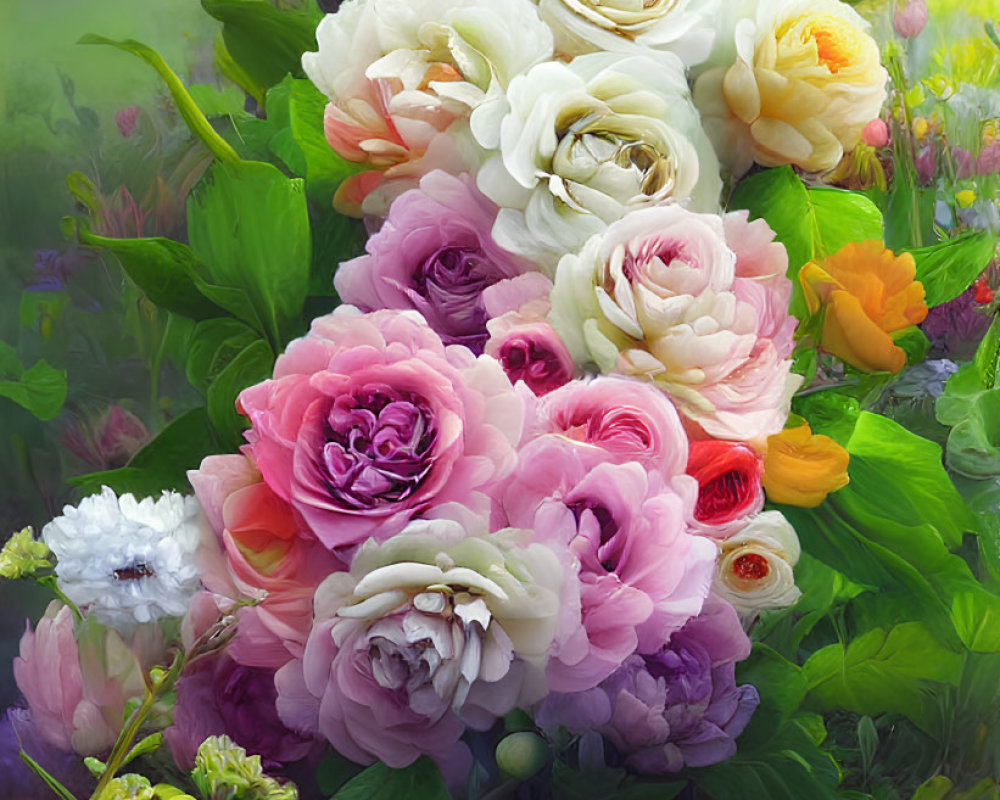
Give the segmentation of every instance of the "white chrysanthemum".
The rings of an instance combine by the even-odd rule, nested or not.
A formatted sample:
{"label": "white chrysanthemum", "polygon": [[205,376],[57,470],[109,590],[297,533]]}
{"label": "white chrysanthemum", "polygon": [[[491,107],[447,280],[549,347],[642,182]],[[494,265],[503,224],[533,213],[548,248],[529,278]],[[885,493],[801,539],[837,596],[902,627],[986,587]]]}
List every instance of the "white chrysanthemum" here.
{"label": "white chrysanthemum", "polygon": [[735,607],[742,617],[754,615],[762,609],[787,607],[797,601],[801,594],[794,582],[793,568],[799,558],[801,550],[797,535],[793,527],[779,511],[768,511],[756,515],[741,532],[722,543],[715,584],[716,593]]}
{"label": "white chrysanthemum", "polygon": [[180,617],[186,612],[190,598],[201,586],[193,557],[201,539],[200,511],[196,499],[165,491],[159,499],[147,498],[138,502],[131,493],[117,497],[109,487],[103,487],[101,494],[85,498],[77,507],[65,506],[62,514],[44,527],[41,536],[58,559],[56,570],[59,587],[70,600],[112,627],[123,630],[164,617]]}

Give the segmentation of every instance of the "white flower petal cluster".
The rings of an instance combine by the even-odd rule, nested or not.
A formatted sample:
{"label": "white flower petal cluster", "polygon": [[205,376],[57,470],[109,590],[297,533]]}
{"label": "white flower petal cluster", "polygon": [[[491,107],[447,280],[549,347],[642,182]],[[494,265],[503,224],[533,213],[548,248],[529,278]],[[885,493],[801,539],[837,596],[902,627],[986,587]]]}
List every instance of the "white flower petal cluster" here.
{"label": "white flower petal cluster", "polygon": [[529,258],[551,275],[561,255],[575,251],[589,238],[634,209],[677,201],[697,211],[718,212],[721,187],[718,162],[691,102],[683,64],[674,54],[651,51],[633,54],[593,53],[577,57],[570,63],[544,62],[512,81],[506,95],[509,110],[497,128],[486,129],[473,115],[473,131],[482,147],[498,150],[478,172],[478,186],[501,209],[493,230],[494,240],[506,249]]}
{"label": "white flower petal cluster", "polygon": [[148,498],[138,501],[130,493],[119,497],[107,486],[100,493],[86,498],[76,507],[70,506],[43,528],[42,537],[57,558],[56,572],[59,588],[75,604],[109,626],[126,632],[143,623],[166,617],[181,617],[187,611],[189,600],[201,586],[194,556],[202,537],[201,513],[196,498],[165,491],[159,499]]}
{"label": "white flower petal cluster", "polygon": [[626,51],[642,46],[676,53],[687,66],[698,64],[709,55],[719,22],[722,0],[560,0],[538,0],[540,14],[554,31],[557,53],[571,57],[600,50],[611,51]]}
{"label": "white flower petal cluster", "polygon": [[722,543],[714,590],[720,597],[730,603],[744,617],[755,614],[762,609],[787,607],[797,601],[801,594],[794,582],[793,566],[798,562],[801,551],[797,535],[793,527],[779,511],[767,511],[759,514],[739,533]]}

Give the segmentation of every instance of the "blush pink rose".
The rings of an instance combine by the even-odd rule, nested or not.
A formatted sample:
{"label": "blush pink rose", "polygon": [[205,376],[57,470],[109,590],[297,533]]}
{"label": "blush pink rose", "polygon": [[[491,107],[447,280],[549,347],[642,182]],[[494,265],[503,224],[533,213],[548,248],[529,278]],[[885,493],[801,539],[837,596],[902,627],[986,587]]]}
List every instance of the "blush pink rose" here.
{"label": "blush pink rose", "polygon": [[214,563],[210,569],[202,568],[202,580],[211,591],[221,595],[257,597],[266,591],[266,596],[258,605],[240,609],[238,632],[228,651],[240,664],[274,669],[301,654],[312,623],[312,599],[316,588],[329,574],[346,569],[346,565],[305,530],[290,506],[268,486],[250,460],[241,455],[218,455],[205,458],[198,470],[189,471],[188,476],[208,520],[215,530],[222,553],[221,563]]}
{"label": "blush pink rose", "polygon": [[[692,515],[697,488],[694,480],[681,475],[668,487],[658,472],[649,473],[638,463],[611,464],[609,453],[554,435],[544,435],[522,448],[519,467],[501,500],[503,512],[510,526],[534,529],[538,538],[557,537],[576,556],[580,625],[564,621],[546,673],[551,691],[581,691],[591,688],[616,670],[632,653],[655,651],[693,616],[698,614],[710,590],[717,553],[716,544],[688,532],[687,524]],[[576,613],[573,605],[564,603],[565,612]]]}
{"label": "blush pink rose", "polygon": [[351,306],[340,306],[331,314],[314,321],[309,335],[293,342],[275,364],[274,378],[242,392],[237,406],[251,421],[247,448],[268,486],[300,515],[312,533],[329,549],[352,550],[370,536],[383,540],[400,531],[409,519],[439,504],[454,501],[487,510],[490,493],[514,466],[525,415],[525,402],[493,358],[476,358],[463,346],[446,347],[426,322],[414,312],[380,311],[364,315]]}

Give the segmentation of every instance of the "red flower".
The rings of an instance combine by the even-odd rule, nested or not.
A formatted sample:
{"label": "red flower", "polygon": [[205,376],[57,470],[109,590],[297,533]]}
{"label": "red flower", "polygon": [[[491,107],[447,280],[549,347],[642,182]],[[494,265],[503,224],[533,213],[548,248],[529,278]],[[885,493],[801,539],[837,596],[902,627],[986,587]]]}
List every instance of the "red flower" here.
{"label": "red flower", "polygon": [[[695,521],[714,530],[704,531],[716,538],[726,538],[737,530],[746,518],[760,510],[763,504],[762,475],[762,460],[752,448],[740,442],[708,440],[691,442],[686,472],[698,481],[699,491],[694,514]],[[738,523],[735,528],[731,523]]]}

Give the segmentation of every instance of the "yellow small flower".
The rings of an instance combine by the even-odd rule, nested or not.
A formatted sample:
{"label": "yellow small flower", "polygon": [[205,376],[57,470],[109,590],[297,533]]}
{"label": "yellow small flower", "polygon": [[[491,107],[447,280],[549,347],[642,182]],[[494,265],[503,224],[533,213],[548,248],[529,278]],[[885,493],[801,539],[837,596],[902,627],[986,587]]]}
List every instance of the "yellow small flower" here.
{"label": "yellow small flower", "polygon": [[970,189],[966,189],[955,193],[955,199],[961,208],[969,208],[975,201],[977,196],[974,190]]}
{"label": "yellow small flower", "polygon": [[51,552],[46,544],[33,538],[33,532],[29,526],[11,536],[0,551],[0,577],[8,579],[15,579],[29,576],[39,569],[51,567],[52,563],[47,559]]}
{"label": "yellow small flower", "polygon": [[916,139],[921,140],[926,137],[929,129],[929,125],[926,118],[919,116],[913,119],[912,126],[913,133]]}
{"label": "yellow small flower", "polygon": [[788,428],[768,438],[764,464],[763,485],[768,498],[774,502],[810,508],[819,505],[828,494],[842,488],[850,481],[847,472],[849,453],[828,436],[812,434],[811,427],[807,423],[793,428]]}

